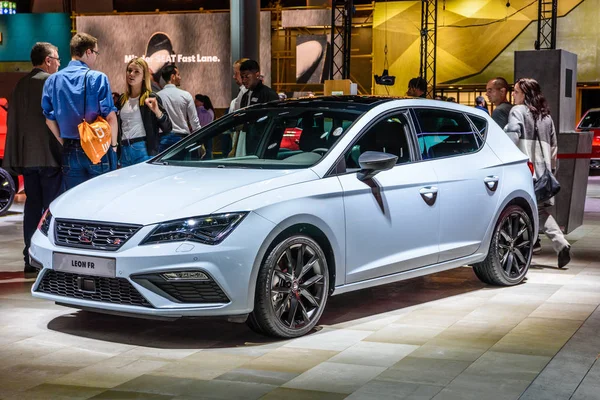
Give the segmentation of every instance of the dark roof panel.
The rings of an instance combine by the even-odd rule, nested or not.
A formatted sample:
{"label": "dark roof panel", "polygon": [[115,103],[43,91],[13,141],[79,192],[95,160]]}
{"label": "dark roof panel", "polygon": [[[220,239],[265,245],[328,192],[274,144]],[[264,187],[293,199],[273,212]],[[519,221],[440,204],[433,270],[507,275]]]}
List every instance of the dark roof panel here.
{"label": "dark roof panel", "polygon": [[392,97],[372,96],[346,95],[344,96],[321,96],[293,99],[289,99],[282,101],[274,101],[259,105],[253,106],[253,108],[270,108],[274,105],[284,107],[304,107],[308,106],[317,107],[346,108],[353,108],[362,111],[366,111],[380,104],[396,99]]}

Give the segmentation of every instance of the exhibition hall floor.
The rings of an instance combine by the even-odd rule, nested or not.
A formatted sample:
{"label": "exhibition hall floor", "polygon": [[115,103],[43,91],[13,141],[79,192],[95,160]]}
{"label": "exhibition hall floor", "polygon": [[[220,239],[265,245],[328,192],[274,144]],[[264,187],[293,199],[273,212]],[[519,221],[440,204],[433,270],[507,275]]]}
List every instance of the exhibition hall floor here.
{"label": "exhibition hall floor", "polygon": [[22,214],[16,213],[0,218],[0,399],[371,399],[600,399],[600,308],[600,177],[590,177],[584,224],[569,235],[574,260],[560,271],[548,240],[543,237],[543,252],[535,258],[525,284],[510,288],[496,288],[481,283],[469,267],[331,298],[316,332],[297,340],[273,340],[253,333],[245,325],[216,320],[153,321],[83,312],[30,297],[32,279],[22,276]]}

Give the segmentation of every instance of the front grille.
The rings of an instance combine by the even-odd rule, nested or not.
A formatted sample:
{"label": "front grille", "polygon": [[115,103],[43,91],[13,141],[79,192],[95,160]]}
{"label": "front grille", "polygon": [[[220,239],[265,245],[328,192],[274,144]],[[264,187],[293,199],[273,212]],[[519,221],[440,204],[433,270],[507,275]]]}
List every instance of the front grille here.
{"label": "front grille", "polygon": [[55,222],[55,239],[57,244],[62,246],[91,249],[95,250],[116,251],[141,228],[141,225],[131,225],[111,223],[93,222],[70,220],[63,220],[57,219]]}
{"label": "front grille", "polygon": [[185,303],[225,303],[230,302],[228,298],[216,282],[212,280],[206,281],[166,281],[152,280],[151,282],[159,288],[180,302]]}
{"label": "front grille", "polygon": [[152,307],[150,303],[133,287],[129,281],[123,278],[112,278],[92,276],[85,275],[86,280],[93,279],[95,284],[95,292],[85,292],[79,290],[77,278],[83,276],[77,274],[67,273],[46,269],[43,277],[36,291],[70,298],[82,299],[117,304],[148,307]]}

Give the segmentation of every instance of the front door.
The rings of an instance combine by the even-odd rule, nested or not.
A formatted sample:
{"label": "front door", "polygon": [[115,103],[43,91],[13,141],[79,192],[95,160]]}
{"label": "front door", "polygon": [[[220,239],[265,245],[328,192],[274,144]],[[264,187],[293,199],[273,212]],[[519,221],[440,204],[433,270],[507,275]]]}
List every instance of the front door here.
{"label": "front door", "polygon": [[[436,263],[438,259],[438,230],[440,214],[436,199],[437,179],[433,169],[429,163],[416,163],[412,161],[415,155],[411,154],[409,142],[410,128],[404,112],[398,112],[385,117],[367,129],[346,153],[346,173],[337,176],[343,189],[346,226],[346,284],[371,279]],[[398,156],[398,164],[390,170],[381,172],[370,181],[362,181],[358,179],[358,157],[366,151],[380,151]]]}

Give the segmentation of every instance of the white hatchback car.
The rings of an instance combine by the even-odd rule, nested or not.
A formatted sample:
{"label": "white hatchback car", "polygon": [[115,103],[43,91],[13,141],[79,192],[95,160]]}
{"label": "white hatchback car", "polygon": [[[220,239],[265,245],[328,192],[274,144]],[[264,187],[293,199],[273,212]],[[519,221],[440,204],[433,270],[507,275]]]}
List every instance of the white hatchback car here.
{"label": "white hatchback car", "polygon": [[[531,262],[532,239],[537,237],[537,213],[530,166],[526,157],[487,115],[473,108],[439,101],[354,96],[273,102],[244,109],[219,119],[148,162],[106,174],[73,188],[52,203],[33,238],[30,250],[31,263],[42,269],[32,289],[33,296],[76,308],[149,317],[227,316],[236,321],[245,320],[256,330],[279,337],[297,337],[310,331],[318,322],[329,296],[472,264],[479,279],[490,284],[513,285],[522,282]],[[200,145],[208,140],[223,140],[226,134],[237,136],[236,157],[207,159],[200,154]],[[291,128],[302,131],[295,149],[283,149],[284,133]]]}

